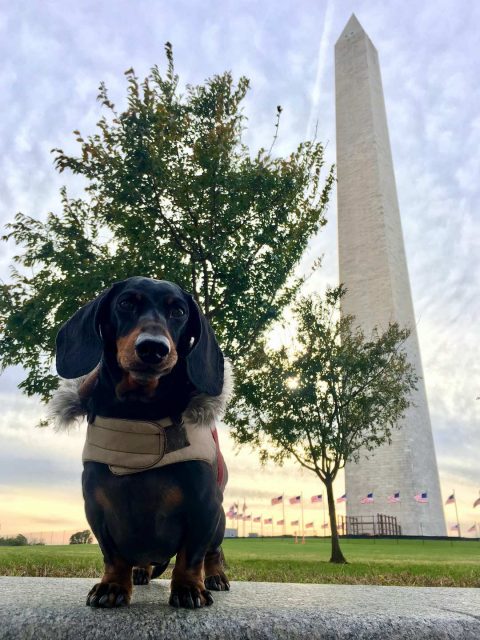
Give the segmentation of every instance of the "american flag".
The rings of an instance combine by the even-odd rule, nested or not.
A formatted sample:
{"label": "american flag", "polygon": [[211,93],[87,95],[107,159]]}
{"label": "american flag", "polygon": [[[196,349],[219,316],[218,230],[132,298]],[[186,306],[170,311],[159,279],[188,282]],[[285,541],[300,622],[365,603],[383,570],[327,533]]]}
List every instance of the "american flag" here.
{"label": "american flag", "polygon": [[345,494],[344,493],[341,497],[337,498],[337,503],[347,502],[347,495]]}
{"label": "american flag", "polygon": [[400,498],[400,492],[394,492],[394,494],[390,496],[388,496],[387,501],[390,503],[397,503],[401,501]]}
{"label": "american flag", "polygon": [[239,513],[237,513],[236,516],[237,520],[243,520],[243,514]]}
{"label": "american flag", "polygon": [[362,498],[360,501],[361,504],[370,504],[374,502],[373,493],[368,493],[366,497]]}
{"label": "american flag", "polygon": [[251,519],[251,515],[244,515],[243,520],[246,521],[250,521]]}
{"label": "american flag", "polygon": [[329,524],[327,523],[322,524],[321,526],[323,529],[328,528]]}
{"label": "american flag", "polygon": [[479,505],[480,505],[480,497],[478,498],[474,501],[473,506],[474,508]]}
{"label": "american flag", "polygon": [[284,520],[282,519],[283,520],[278,520],[277,523],[277,525],[282,525],[284,524]]}
{"label": "american flag", "polygon": [[420,493],[415,495],[414,498],[418,503],[427,503],[428,501],[428,497],[427,492],[422,492]]}
{"label": "american flag", "polygon": [[322,494],[320,494],[311,497],[311,502],[314,503],[319,503],[323,502],[323,498]]}
{"label": "american flag", "polygon": [[445,503],[445,505],[446,505],[450,504],[455,503],[455,495],[453,494],[451,494],[447,499]]}
{"label": "american flag", "polygon": [[228,518],[233,519],[235,517],[236,513],[232,508],[230,508],[226,515]]}
{"label": "american flag", "polygon": [[261,516],[257,517],[256,516],[253,520],[253,522],[261,522]]}
{"label": "american flag", "polygon": [[314,522],[309,522],[311,523],[307,523],[305,526],[305,528],[313,528],[314,524]]}
{"label": "american flag", "polygon": [[264,524],[271,524],[273,523],[272,518],[267,518],[269,519],[264,519]]}
{"label": "american flag", "polygon": [[476,532],[476,524],[475,524],[471,526],[468,530],[468,532]]}
{"label": "american flag", "polygon": [[301,496],[296,496],[289,499],[289,503],[293,505],[294,504],[300,504],[301,502]]}
{"label": "american flag", "polygon": [[295,521],[291,521],[291,526],[298,526],[299,524],[299,520],[293,520]]}
{"label": "american flag", "polygon": [[459,526],[458,523],[456,524],[451,525],[450,529],[453,530],[459,531],[457,530],[459,530]]}
{"label": "american flag", "polygon": [[281,495],[275,498],[271,499],[271,506],[279,504],[283,502],[283,495]]}

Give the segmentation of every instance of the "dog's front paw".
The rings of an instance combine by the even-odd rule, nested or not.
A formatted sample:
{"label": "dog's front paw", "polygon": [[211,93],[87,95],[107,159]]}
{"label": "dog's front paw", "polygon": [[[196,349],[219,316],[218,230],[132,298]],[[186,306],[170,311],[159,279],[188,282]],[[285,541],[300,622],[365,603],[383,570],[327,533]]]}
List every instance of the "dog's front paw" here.
{"label": "dog's front paw", "polygon": [[125,606],[130,603],[130,591],[121,585],[116,583],[97,583],[90,591],[87,597],[86,606],[105,608],[111,608]]}
{"label": "dog's front paw", "polygon": [[169,603],[172,606],[176,608],[188,608],[190,609],[199,608],[213,604],[213,598],[210,592],[206,589],[202,590],[196,587],[191,586],[187,587],[177,586],[172,585]]}
{"label": "dog's front paw", "polygon": [[230,591],[230,584],[228,579],[225,573],[220,570],[216,574],[205,577],[205,588],[215,591]]}
{"label": "dog's front paw", "polygon": [[145,585],[149,584],[151,578],[152,570],[151,566],[147,567],[133,567],[133,585]]}

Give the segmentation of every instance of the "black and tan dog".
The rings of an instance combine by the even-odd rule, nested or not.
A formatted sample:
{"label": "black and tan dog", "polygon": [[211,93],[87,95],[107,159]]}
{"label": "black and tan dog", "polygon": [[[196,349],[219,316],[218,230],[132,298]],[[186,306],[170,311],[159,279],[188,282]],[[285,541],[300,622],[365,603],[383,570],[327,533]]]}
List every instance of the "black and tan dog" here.
{"label": "black and tan dog", "polygon": [[60,329],[57,339],[57,369],[60,376],[66,379],[52,401],[52,413],[65,422],[84,414],[88,417],[88,432],[84,453],[83,492],[87,518],[103,553],[106,570],[102,579],[88,594],[87,605],[97,607],[116,607],[130,603],[132,584],[144,584],[164,571],[172,557],[176,556],[171,583],[170,604],[176,607],[196,608],[212,604],[211,590],[229,590],[229,583],[224,571],[221,547],[225,526],[222,493],[226,480],[226,470],[218,446],[214,421],[225,402],[224,359],[209,323],[191,296],[173,283],[135,276],[117,283],[80,309]]}

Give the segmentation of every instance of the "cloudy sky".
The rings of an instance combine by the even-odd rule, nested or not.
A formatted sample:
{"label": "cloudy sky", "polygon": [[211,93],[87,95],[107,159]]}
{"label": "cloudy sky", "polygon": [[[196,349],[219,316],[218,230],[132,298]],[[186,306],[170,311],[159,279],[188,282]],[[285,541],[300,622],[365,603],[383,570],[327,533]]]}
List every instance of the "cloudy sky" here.
{"label": "cloudy sky", "polygon": [[[277,103],[284,107],[276,153],[288,153],[318,127],[317,137],[326,143],[329,163],[335,162],[333,46],[353,11],[379,51],[409,269],[444,499],[455,488],[458,497],[462,526],[470,526],[480,515],[471,508],[480,488],[478,457],[480,451],[478,335],[480,265],[478,208],[480,199],[480,48],[480,3],[470,0],[388,0],[292,0],[232,1],[167,0],[51,1],[35,2],[21,1],[3,5],[0,17],[1,82],[0,157],[0,222],[2,226],[18,211],[40,217],[59,209],[59,187],[66,183],[72,195],[81,194],[83,184],[69,176],[55,174],[49,149],[60,146],[67,151],[77,151],[72,130],[92,133],[101,113],[96,97],[100,80],[107,82],[114,103],[121,105],[125,95],[124,71],[132,66],[142,78],[154,63],[164,67],[163,45],[172,41],[181,84],[202,82],[207,76],[226,70],[249,77],[252,85],[245,107],[250,124],[244,140],[254,149],[271,144]],[[36,399],[26,399],[15,389],[22,372],[7,370],[0,380],[0,534],[22,531],[70,530],[85,525],[80,490],[82,433],[60,436],[34,428],[44,410]],[[226,431],[222,434],[231,477],[226,501],[245,498],[253,512],[282,517],[265,506],[272,496],[279,493],[312,495],[322,490],[315,478],[292,467],[261,470],[254,457],[244,450],[236,457]],[[336,201],[331,202],[327,226],[311,244],[304,266],[324,253],[324,265],[317,285],[337,282]],[[0,277],[7,281],[14,246],[0,246]],[[452,506],[446,507],[447,524],[454,522]],[[310,511],[311,518],[321,518],[321,512]],[[286,518],[296,519],[293,508]],[[344,490],[339,479],[337,495]]]}

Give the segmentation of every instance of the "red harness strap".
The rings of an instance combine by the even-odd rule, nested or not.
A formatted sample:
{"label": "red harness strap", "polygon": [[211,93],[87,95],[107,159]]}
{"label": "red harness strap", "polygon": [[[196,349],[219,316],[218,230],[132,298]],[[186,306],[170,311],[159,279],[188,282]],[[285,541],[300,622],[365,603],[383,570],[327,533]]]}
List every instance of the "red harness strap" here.
{"label": "red harness strap", "polygon": [[216,427],[214,426],[211,430],[213,438],[215,443],[217,455],[217,483],[219,487],[223,490],[226,484],[227,479],[226,468],[223,456],[220,450],[218,434]]}

